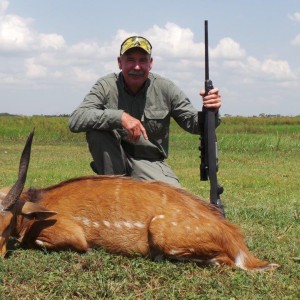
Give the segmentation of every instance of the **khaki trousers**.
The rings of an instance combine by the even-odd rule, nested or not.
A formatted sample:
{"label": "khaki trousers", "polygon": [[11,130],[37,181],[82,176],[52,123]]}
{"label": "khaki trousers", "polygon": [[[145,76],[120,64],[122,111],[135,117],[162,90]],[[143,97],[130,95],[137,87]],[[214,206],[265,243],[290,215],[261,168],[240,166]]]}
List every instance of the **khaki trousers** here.
{"label": "khaki trousers", "polygon": [[162,160],[155,160],[153,161],[141,159],[136,159],[126,152],[121,143],[121,138],[117,131],[106,131],[95,130],[87,132],[86,136],[90,152],[94,161],[94,168],[97,174],[102,175],[123,175],[145,180],[158,180],[180,187],[180,184],[178,178],[174,173],[169,165]]}

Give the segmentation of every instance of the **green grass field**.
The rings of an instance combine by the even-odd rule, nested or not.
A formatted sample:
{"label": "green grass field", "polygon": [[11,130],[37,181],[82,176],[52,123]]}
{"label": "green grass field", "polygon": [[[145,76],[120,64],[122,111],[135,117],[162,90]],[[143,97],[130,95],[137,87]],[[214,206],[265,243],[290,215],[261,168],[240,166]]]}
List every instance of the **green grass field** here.
{"label": "green grass field", "polygon": [[[227,218],[240,226],[250,249],[259,258],[280,264],[280,268],[273,272],[262,273],[250,272],[228,268],[201,268],[192,263],[176,263],[168,261],[155,262],[139,257],[130,258],[109,254],[100,249],[84,254],[69,252],[49,252],[45,250],[22,249],[17,242],[11,241],[9,258],[0,259],[0,299],[164,299],[300,299],[300,198],[299,194],[300,166],[300,117],[262,118],[248,117],[224,117],[218,130],[219,166],[218,178],[224,189],[221,199],[225,206]],[[20,155],[28,134],[35,126],[35,134],[29,171],[26,186],[42,187],[56,183],[68,178],[93,174],[88,165],[91,160],[83,134],[71,134],[67,127],[67,118],[59,117],[22,117],[0,116],[0,187],[12,185],[16,180]],[[209,191],[209,183],[199,181],[199,137],[184,132],[176,124],[172,122],[169,163],[180,178],[182,185],[193,193],[208,199]]]}

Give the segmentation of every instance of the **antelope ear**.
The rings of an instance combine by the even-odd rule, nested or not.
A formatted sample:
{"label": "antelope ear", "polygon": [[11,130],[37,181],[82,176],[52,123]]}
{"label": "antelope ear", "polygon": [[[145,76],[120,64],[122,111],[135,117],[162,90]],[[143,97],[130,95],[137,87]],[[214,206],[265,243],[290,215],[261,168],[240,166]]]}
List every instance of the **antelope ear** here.
{"label": "antelope ear", "polygon": [[25,201],[21,209],[21,213],[27,217],[30,218],[36,218],[41,220],[57,214],[57,212],[51,211],[35,203]]}

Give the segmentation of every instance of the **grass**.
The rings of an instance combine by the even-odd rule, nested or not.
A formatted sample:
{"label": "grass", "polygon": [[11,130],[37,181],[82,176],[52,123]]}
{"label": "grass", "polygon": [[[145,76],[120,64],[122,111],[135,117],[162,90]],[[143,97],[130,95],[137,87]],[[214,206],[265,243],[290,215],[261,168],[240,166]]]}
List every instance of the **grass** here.
{"label": "grass", "polygon": [[[192,263],[176,263],[168,261],[155,262],[139,257],[130,258],[109,254],[100,249],[84,254],[69,252],[50,252],[43,250],[22,249],[17,242],[11,241],[9,258],[0,260],[0,299],[253,299],[300,299],[300,206],[299,193],[300,163],[300,117],[262,118],[224,117],[218,130],[219,166],[218,179],[224,187],[224,192],[221,197],[226,209],[227,218],[241,227],[249,247],[258,257],[282,265],[278,270],[268,273],[257,273],[228,268],[200,268]],[[0,157],[1,165],[0,186],[8,186],[15,182],[17,174],[19,158],[27,135],[32,128],[36,129],[30,166],[26,185],[39,187],[53,184],[68,178],[92,174],[89,166],[90,158],[83,134],[73,134],[68,131],[66,118],[46,117],[16,117],[2,116],[0,120]],[[172,122],[169,163],[180,178],[183,186],[194,193],[208,199],[209,191],[209,182],[199,182],[199,138],[184,132]]]}

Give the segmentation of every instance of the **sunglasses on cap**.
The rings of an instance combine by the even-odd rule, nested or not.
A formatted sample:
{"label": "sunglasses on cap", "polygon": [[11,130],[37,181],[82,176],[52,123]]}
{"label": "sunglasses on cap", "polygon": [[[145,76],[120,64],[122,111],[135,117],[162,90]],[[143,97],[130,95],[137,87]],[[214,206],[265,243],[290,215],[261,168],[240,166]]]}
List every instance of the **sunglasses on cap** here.
{"label": "sunglasses on cap", "polygon": [[122,55],[128,50],[135,47],[141,48],[149,54],[151,54],[152,46],[149,41],[145,38],[140,36],[134,36],[127,38],[121,45],[120,51],[120,55]]}

